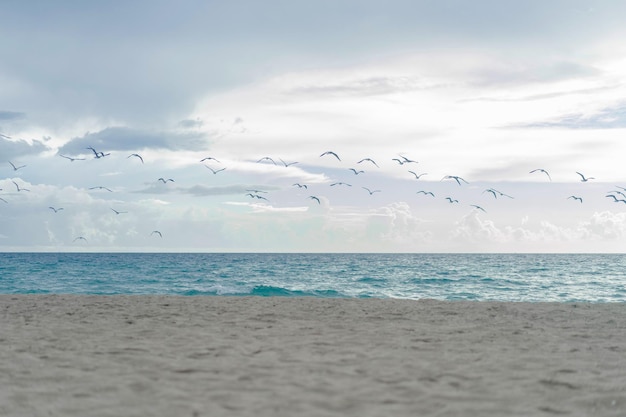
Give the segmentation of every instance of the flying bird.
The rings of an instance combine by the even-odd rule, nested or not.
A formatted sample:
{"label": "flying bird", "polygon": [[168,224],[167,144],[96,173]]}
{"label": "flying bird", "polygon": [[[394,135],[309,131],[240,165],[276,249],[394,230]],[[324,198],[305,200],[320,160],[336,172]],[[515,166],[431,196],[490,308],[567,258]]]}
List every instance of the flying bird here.
{"label": "flying bird", "polygon": [[593,177],[586,177],[581,173],[580,172],[576,172],[581,178],[581,182],[586,182],[592,179],[596,179]]}
{"label": "flying bird", "polygon": [[8,201],[0,197],[0,201],[4,201],[3,202],[8,204]]}
{"label": "flying bird", "polygon": [[354,171],[352,172],[356,175],[358,175],[365,172],[366,171],[361,170],[357,170],[354,168],[349,168],[349,170]]}
{"label": "flying bird", "polygon": [[580,197],[578,197],[573,195],[572,195],[567,198],[567,199],[571,199],[578,200],[581,204],[583,201],[584,200]]}
{"label": "flying bird", "polygon": [[325,151],[327,152],[323,152],[320,156],[321,157],[327,155],[331,155],[338,159],[337,160],[341,161],[340,157],[334,152],[332,151]]}
{"label": "flying bird", "polygon": [[78,160],[85,160],[85,158],[76,158],[67,156],[60,154],[59,155],[59,156],[69,160],[72,162]]}
{"label": "flying bird", "polygon": [[379,167],[375,161],[373,159],[369,158],[364,158],[357,162],[359,164],[365,161],[371,162],[371,163],[377,167]]}
{"label": "flying bird", "polygon": [[134,153],[130,155],[127,158],[127,159],[131,157],[135,157],[139,159],[143,165],[144,161],[143,159],[139,154],[135,153]]}
{"label": "flying bird", "polygon": [[614,202],[622,202],[626,204],[626,199],[619,199],[615,196],[611,194],[605,196],[606,198],[610,197],[614,199]]}
{"label": "flying bird", "polygon": [[220,161],[213,157],[206,157],[200,160],[200,162],[203,162],[209,160],[213,160],[219,163],[220,163]]}
{"label": "flying bird", "polygon": [[77,237],[72,241],[75,242],[78,240],[82,240],[86,242],[87,242],[87,239],[82,236],[79,236]]}
{"label": "flying bird", "polygon": [[537,169],[532,170],[528,173],[541,172],[545,174],[546,174],[550,181],[552,181],[551,178],[550,174],[544,169],[539,168]]}
{"label": "flying bird", "polygon": [[87,147],[86,149],[92,150],[92,151],[94,154],[96,159],[104,158],[106,156],[110,155],[110,153],[106,153],[97,151],[92,147]]}
{"label": "flying bird", "polygon": [[318,202],[318,204],[322,204],[320,202],[320,199],[318,197],[314,196],[309,196],[309,199],[312,199]]}
{"label": "flying bird", "polygon": [[210,167],[206,165],[203,165],[208,169],[214,174],[216,174],[220,172],[225,170],[226,169],[225,167],[220,169],[215,170]]}
{"label": "flying bird", "polygon": [[12,167],[14,171],[16,171],[22,168],[26,167],[26,165],[17,166],[15,165],[10,161],[8,161],[9,163]]}
{"label": "flying bird", "polygon": [[461,181],[466,182],[464,183],[469,184],[466,180],[458,176],[448,175],[447,175],[443,177],[442,180],[447,179],[453,179],[457,182],[459,186],[461,185]]}
{"label": "flying bird", "polygon": [[170,178],[166,179],[162,177],[157,179],[159,180],[157,181],[160,181],[164,183],[165,185],[168,182],[174,182],[174,180]]}
{"label": "flying bird", "polygon": [[488,192],[492,194],[497,200],[498,196],[502,196],[507,197],[512,199],[515,198],[507,194],[501,192],[495,189],[491,188],[484,190],[483,193]]}
{"label": "flying bird", "polygon": [[49,207],[47,207],[55,212],[53,213],[58,213],[56,212],[60,211],[64,209],[62,207],[58,208],[56,208],[51,206]]}
{"label": "flying bird", "polygon": [[418,175],[418,174],[413,171],[409,170],[408,172],[414,175],[416,180],[419,180],[422,176],[427,175],[427,173],[423,173]]}
{"label": "flying bird", "polygon": [[30,189],[22,188],[14,181],[12,181],[14,185],[15,185],[18,192],[23,191],[30,191]]}
{"label": "flying bird", "polygon": [[155,230],[151,232],[151,236],[155,234],[156,234],[160,237],[162,238],[163,237],[161,232],[157,230]]}
{"label": "flying bird", "polygon": [[366,187],[361,187],[364,189],[367,191],[368,191],[369,195],[372,195],[377,192],[381,192],[381,190],[370,190],[370,189]]}
{"label": "flying bird", "polygon": [[104,190],[105,190],[109,192],[112,192],[112,190],[106,187],[102,186],[94,186],[96,187],[91,187],[88,189],[93,190],[97,189]]}
{"label": "flying bird", "polygon": [[419,190],[421,191],[417,191],[416,194],[420,194],[429,195],[433,197],[435,197],[435,196],[432,192],[428,191]]}
{"label": "flying bird", "polygon": [[407,156],[400,155],[400,156],[403,160],[403,164],[406,163],[418,163],[418,161],[412,160],[406,157]]}
{"label": "flying bird", "polygon": [[267,191],[252,189],[246,189],[245,191],[257,194],[262,193],[267,193]]}
{"label": "flying bird", "polygon": [[444,198],[450,202],[448,203],[459,203],[459,201],[455,199],[453,199],[450,197],[448,197]]}
{"label": "flying bird", "polygon": [[353,185],[343,182],[336,182],[331,184],[330,185],[330,186],[343,185],[351,187]]}
{"label": "flying bird", "polygon": [[296,161],[288,163],[283,160],[280,157],[279,159],[284,166],[287,167],[291,166],[292,165],[297,164],[300,162]]}
{"label": "flying bird", "polygon": [[116,215],[128,213],[125,211],[118,211],[112,208],[110,209],[114,212],[115,212]]}
{"label": "flying bird", "polygon": [[305,184],[295,183],[291,186],[297,186],[299,188],[303,188],[307,189],[309,187]]}
{"label": "flying bird", "polygon": [[486,213],[486,210],[480,206],[476,205],[475,205],[471,204],[473,205],[469,205],[479,210],[481,210]]}
{"label": "flying bird", "polygon": [[271,162],[275,165],[276,165],[276,163],[272,158],[265,156],[267,157],[264,157],[258,160],[257,163],[259,163],[265,160],[267,160]]}

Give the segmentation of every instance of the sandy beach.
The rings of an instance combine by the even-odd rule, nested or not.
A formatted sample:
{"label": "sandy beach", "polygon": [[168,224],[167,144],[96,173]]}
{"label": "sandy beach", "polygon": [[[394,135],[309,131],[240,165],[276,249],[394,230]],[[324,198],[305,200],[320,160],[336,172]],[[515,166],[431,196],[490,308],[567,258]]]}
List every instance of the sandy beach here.
{"label": "sandy beach", "polygon": [[15,295],[0,295],[0,416],[440,416],[626,416],[626,304],[578,304],[416,301],[384,299],[350,299],[231,297]]}

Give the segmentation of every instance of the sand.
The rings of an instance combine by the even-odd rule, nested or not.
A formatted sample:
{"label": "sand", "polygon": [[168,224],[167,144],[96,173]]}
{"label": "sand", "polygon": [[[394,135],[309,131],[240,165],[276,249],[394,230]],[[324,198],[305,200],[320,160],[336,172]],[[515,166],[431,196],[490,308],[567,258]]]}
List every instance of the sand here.
{"label": "sand", "polygon": [[626,416],[626,304],[579,304],[413,301],[408,300],[233,297],[0,295],[0,416],[446,416]]}

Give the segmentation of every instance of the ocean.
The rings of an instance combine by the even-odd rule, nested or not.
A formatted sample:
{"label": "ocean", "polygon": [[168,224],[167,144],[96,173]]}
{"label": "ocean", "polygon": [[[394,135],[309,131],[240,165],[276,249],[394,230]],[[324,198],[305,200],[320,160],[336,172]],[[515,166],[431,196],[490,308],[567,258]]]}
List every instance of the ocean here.
{"label": "ocean", "polygon": [[287,296],[424,299],[453,300],[466,300],[586,302],[626,302],[626,255],[616,254],[352,254],[178,253],[0,253],[0,294],[153,294],[195,296]]}

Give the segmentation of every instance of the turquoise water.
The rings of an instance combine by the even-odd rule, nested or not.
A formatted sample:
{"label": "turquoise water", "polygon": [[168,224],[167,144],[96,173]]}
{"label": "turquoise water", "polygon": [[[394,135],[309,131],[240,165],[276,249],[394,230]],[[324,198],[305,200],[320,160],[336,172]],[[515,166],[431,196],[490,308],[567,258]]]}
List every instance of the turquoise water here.
{"label": "turquoise water", "polygon": [[232,295],[391,298],[458,300],[626,302],[626,255],[531,254],[194,254],[96,253],[0,253],[0,293],[113,294],[154,294],[227,296]]}

